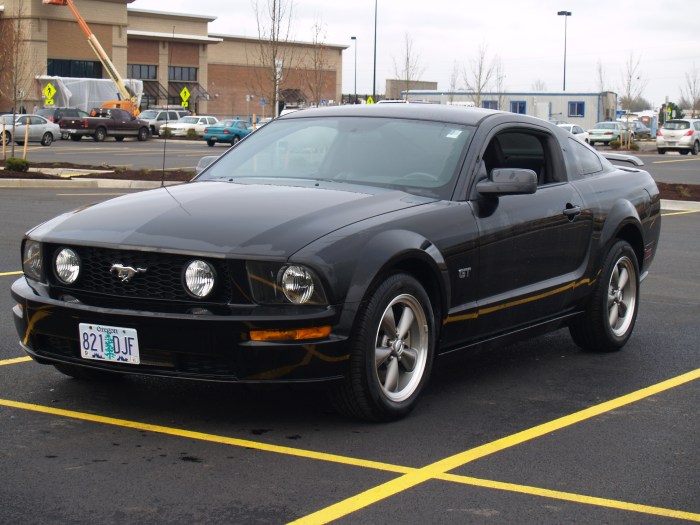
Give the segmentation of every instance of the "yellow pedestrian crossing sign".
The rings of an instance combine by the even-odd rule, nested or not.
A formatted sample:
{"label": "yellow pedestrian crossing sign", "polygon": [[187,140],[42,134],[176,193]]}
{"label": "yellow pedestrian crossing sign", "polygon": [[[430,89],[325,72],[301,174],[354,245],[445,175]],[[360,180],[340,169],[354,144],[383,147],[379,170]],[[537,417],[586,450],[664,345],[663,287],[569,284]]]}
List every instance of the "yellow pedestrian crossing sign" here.
{"label": "yellow pedestrian crossing sign", "polygon": [[183,87],[182,91],[181,89],[180,95],[182,100],[182,107],[188,107],[188,99],[190,98],[191,94],[187,87]]}
{"label": "yellow pedestrian crossing sign", "polygon": [[51,83],[47,83],[45,87],[42,92],[45,97],[45,105],[53,105],[54,103],[53,98],[57,91],[55,87]]}
{"label": "yellow pedestrian crossing sign", "polygon": [[375,103],[373,97],[371,96],[367,98],[366,103],[367,104],[373,104]]}

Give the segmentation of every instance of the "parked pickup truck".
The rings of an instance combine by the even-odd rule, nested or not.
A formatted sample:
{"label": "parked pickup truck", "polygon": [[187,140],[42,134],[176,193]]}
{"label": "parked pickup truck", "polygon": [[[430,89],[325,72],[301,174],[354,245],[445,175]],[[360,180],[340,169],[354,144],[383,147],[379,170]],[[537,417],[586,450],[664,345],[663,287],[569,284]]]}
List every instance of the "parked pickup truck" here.
{"label": "parked pickup truck", "polygon": [[147,140],[150,136],[148,123],[131,115],[128,111],[116,108],[96,108],[89,112],[91,116],[79,118],[73,117],[64,117],[59,122],[62,134],[67,134],[71,140],[78,141],[84,136],[92,137],[97,142],[101,142],[107,137],[113,137],[118,141],[122,141],[125,137],[132,136],[141,141]]}

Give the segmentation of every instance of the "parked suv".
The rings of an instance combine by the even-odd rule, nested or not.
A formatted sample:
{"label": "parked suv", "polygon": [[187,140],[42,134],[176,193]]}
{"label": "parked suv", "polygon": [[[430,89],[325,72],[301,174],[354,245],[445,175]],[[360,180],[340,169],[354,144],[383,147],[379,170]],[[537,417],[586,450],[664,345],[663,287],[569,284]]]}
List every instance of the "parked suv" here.
{"label": "parked suv", "polygon": [[186,110],[160,109],[149,109],[139,113],[139,118],[148,122],[152,137],[153,136],[158,136],[162,125],[175,122],[181,118],[181,117],[190,115],[190,112]]}
{"label": "parked suv", "polygon": [[656,139],[657,150],[659,154],[663,154],[667,151],[677,151],[683,155],[687,155],[689,152],[696,156],[700,151],[700,119],[674,119],[666,121],[662,127],[658,129]]}

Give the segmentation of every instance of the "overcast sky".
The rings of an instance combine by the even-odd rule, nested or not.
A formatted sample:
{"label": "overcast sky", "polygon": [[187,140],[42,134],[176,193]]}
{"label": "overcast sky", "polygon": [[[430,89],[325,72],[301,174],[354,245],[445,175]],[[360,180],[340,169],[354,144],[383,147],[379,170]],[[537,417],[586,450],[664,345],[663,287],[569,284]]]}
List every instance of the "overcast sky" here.
{"label": "overcast sky", "polygon": [[[486,45],[487,59],[500,58],[505,76],[504,87],[507,92],[532,92],[536,82],[542,83],[547,91],[560,92],[563,87],[565,18],[567,18],[566,92],[599,92],[598,63],[602,65],[606,89],[623,94],[623,79],[629,60],[639,61],[640,82],[644,87],[642,96],[658,107],[666,98],[677,102],[687,85],[686,74],[700,68],[700,0],[673,3],[659,0],[462,0],[377,0],[377,52],[376,93],[384,94],[386,78],[396,78],[395,63],[402,58],[405,35],[409,35],[423,72],[419,79],[437,82],[439,90],[448,90],[455,62],[461,70],[471,70],[481,45]],[[327,44],[348,45],[343,62],[343,93],[354,92],[355,48],[350,36],[357,36],[357,89],[360,94],[373,93],[374,0],[294,0],[292,39],[302,41],[312,41],[312,28],[317,20],[325,26]],[[209,25],[210,33],[258,37],[253,0],[134,0],[130,8],[212,16],[217,19]],[[572,11],[571,17],[558,16],[557,11]],[[460,74],[458,87],[465,85]]]}

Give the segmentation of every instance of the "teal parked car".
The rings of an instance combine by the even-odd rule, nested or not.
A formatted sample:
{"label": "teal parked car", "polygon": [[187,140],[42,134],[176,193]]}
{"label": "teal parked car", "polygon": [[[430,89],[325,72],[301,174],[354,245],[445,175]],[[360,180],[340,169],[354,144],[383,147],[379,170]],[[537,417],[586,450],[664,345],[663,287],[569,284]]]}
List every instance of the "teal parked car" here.
{"label": "teal parked car", "polygon": [[207,126],[204,133],[203,137],[209,147],[213,147],[217,142],[227,143],[232,146],[254,130],[247,122],[240,120],[235,120],[231,119],[217,122],[215,125]]}

